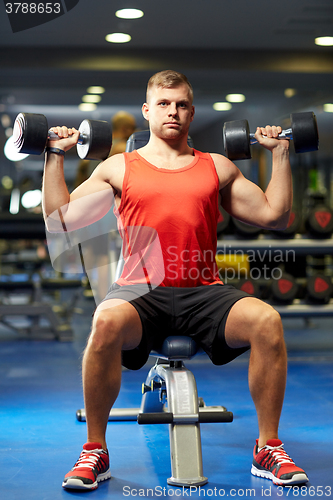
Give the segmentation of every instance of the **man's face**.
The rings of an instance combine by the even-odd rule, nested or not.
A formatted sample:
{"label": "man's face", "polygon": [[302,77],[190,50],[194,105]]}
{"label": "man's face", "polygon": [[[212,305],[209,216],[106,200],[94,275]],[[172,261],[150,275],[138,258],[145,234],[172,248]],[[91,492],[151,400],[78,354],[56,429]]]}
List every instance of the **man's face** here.
{"label": "man's face", "polygon": [[188,134],[189,127],[194,117],[194,109],[187,85],[184,84],[174,88],[170,88],[154,87],[150,90],[149,95],[148,102],[143,105],[142,112],[145,119],[149,121],[151,132],[160,137],[166,139],[177,139]]}

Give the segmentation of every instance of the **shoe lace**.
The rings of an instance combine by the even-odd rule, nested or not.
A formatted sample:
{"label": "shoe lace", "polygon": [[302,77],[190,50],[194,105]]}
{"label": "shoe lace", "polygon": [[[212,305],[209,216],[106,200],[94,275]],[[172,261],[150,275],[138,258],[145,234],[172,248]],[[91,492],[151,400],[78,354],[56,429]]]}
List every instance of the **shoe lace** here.
{"label": "shoe lace", "polygon": [[289,456],[283,448],[283,444],[280,445],[276,447],[271,447],[267,445],[266,444],[266,448],[269,452],[279,464],[285,464],[283,463],[292,464],[296,465],[295,464],[291,457]]}
{"label": "shoe lace", "polygon": [[84,451],[84,449],[81,453],[79,458],[75,465],[74,464],[73,470],[76,469],[84,467],[95,468],[95,467],[100,459],[101,458],[99,453],[95,453],[90,451]]}

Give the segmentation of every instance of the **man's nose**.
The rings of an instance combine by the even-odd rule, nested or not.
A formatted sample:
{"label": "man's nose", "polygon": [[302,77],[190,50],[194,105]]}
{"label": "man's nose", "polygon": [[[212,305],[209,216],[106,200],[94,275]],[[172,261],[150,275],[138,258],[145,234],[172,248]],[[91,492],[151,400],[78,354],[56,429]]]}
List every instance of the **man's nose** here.
{"label": "man's nose", "polygon": [[174,116],[177,115],[178,111],[177,108],[176,103],[171,103],[169,107],[169,114],[170,116]]}

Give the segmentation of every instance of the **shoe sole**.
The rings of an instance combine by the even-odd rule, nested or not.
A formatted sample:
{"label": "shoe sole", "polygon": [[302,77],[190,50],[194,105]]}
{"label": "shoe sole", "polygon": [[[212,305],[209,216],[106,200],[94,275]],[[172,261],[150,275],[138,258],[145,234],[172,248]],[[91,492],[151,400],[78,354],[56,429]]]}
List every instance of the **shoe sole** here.
{"label": "shoe sole", "polygon": [[251,472],[253,475],[267,479],[272,480],[273,483],[277,485],[284,486],[292,485],[303,484],[309,481],[309,480],[305,473],[304,474],[300,473],[295,475],[295,477],[290,479],[291,480],[284,480],[280,479],[275,476],[270,472],[257,469],[254,465],[252,465]]}
{"label": "shoe sole", "polygon": [[65,488],[69,489],[88,490],[94,490],[98,488],[98,483],[106,480],[111,478],[111,474],[110,469],[109,470],[102,474],[98,475],[97,479],[94,483],[87,485],[83,483],[83,481],[77,478],[69,478],[65,481],[62,483],[62,487]]}

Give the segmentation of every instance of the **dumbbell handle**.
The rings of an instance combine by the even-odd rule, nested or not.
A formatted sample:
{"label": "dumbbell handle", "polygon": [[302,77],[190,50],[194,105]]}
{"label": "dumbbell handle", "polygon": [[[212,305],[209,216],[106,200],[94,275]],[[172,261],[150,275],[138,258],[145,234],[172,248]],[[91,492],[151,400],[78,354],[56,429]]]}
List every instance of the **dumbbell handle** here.
{"label": "dumbbell handle", "polygon": [[[53,140],[58,140],[59,138],[59,136],[54,132],[50,130],[48,132],[48,139]],[[86,144],[87,140],[87,136],[83,134],[80,133],[78,143],[79,144],[81,145]]]}
{"label": "dumbbell handle", "polygon": [[[286,139],[291,140],[293,139],[292,134],[292,130],[293,129],[289,128],[285,130],[284,130],[278,135],[278,139]],[[250,144],[252,145],[258,143],[257,139],[255,138],[255,134],[251,133],[249,134],[250,138]]]}

